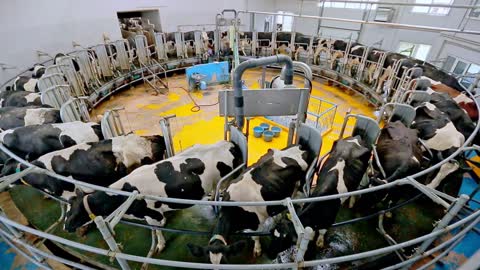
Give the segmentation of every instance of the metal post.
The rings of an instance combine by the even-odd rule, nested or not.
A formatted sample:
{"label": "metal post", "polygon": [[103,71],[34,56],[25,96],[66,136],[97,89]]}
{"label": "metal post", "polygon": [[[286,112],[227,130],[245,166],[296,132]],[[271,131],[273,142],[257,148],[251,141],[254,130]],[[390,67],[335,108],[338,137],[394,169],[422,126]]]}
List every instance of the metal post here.
{"label": "metal post", "polygon": [[160,124],[164,138],[166,146],[167,157],[171,157],[175,155],[174,150],[173,144],[173,140],[171,134],[170,124],[169,119],[172,118],[176,117],[176,115],[171,115],[163,117],[160,120]]}
{"label": "metal post", "polygon": [[[104,217],[98,216],[96,217],[95,217],[94,221],[102,235],[104,239],[108,245],[112,253],[111,255],[112,257],[116,257],[115,254],[121,252],[107,224],[103,218]],[[126,260],[120,258],[116,258],[119,265],[120,265],[121,269],[126,270],[130,270],[130,268]]]}
{"label": "metal post", "polygon": [[289,129],[287,141],[287,146],[291,146],[292,145],[295,131],[295,127],[296,125],[294,121],[291,121],[289,125]]}
{"label": "metal post", "polygon": [[309,242],[313,239],[315,234],[312,228],[310,227],[306,227],[303,232],[303,236],[300,242],[295,259],[296,262],[300,264],[299,266],[302,266],[304,260],[304,256],[307,250]]}
{"label": "metal post", "polygon": [[[432,232],[435,232],[443,229],[448,226],[450,222],[459,212],[465,205],[469,199],[468,195],[462,194],[453,204],[452,206],[445,215],[438,223],[435,227]],[[435,241],[436,237],[431,237],[423,242],[419,248],[418,248],[413,256],[418,255],[420,255]],[[408,269],[411,264],[407,265],[402,269]]]}
{"label": "metal post", "polygon": [[[22,232],[20,232],[15,228],[14,227],[4,223],[3,224],[7,230],[11,232],[14,237],[18,239],[24,239],[24,233]],[[30,253],[35,261],[44,266],[46,266],[44,263],[44,258],[36,253],[35,250],[29,247],[26,247],[26,248]],[[1,207],[0,209],[0,215],[6,218],[8,218],[3,209]]]}
{"label": "metal post", "polygon": [[[477,73],[477,74],[473,83],[469,86],[468,91],[472,93],[474,92],[473,91],[478,85],[479,87],[480,81],[480,73]],[[476,94],[478,93],[473,93],[475,94]]]}
{"label": "metal post", "polygon": [[[265,88],[266,72],[266,66],[262,66],[262,70],[261,83],[261,89]],[[272,88],[271,84],[269,87]]]}

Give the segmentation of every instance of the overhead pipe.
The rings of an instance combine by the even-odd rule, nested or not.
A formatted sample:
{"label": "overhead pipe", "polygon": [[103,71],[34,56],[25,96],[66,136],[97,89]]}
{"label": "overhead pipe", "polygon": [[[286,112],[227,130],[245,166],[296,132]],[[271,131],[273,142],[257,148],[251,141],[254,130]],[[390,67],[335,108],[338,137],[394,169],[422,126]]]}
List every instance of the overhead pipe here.
{"label": "overhead pipe", "polygon": [[[383,26],[388,27],[411,30],[433,32],[440,32],[438,31],[446,32],[467,34],[480,35],[480,31],[470,30],[464,30],[452,28],[448,28],[436,27],[422,25],[418,26],[410,24],[391,23],[363,20],[351,19],[347,19],[335,17],[314,16],[310,15],[292,14],[288,14],[289,17],[293,17],[302,18],[322,20],[342,22],[355,23],[373,25]],[[273,12],[253,11],[239,11],[239,13],[250,13],[268,15],[284,15],[277,13]]]}
{"label": "overhead pipe", "polygon": [[242,63],[235,68],[233,75],[234,98],[235,110],[235,118],[238,129],[243,129],[245,113],[244,112],[244,100],[242,86],[242,76],[244,72],[248,69],[254,68],[271,64],[280,63],[285,64],[284,80],[286,85],[291,85],[293,82],[293,77],[294,71],[293,66],[293,62],[291,58],[285,55],[277,55],[273,56],[248,60]]}

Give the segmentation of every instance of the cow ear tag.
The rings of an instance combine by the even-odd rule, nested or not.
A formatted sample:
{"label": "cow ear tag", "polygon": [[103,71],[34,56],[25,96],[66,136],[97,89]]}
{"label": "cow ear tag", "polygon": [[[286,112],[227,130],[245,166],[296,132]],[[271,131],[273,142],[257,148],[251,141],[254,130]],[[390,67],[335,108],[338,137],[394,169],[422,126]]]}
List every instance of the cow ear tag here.
{"label": "cow ear tag", "polygon": [[286,215],[288,219],[288,220],[292,221],[292,218],[291,213],[287,213]]}

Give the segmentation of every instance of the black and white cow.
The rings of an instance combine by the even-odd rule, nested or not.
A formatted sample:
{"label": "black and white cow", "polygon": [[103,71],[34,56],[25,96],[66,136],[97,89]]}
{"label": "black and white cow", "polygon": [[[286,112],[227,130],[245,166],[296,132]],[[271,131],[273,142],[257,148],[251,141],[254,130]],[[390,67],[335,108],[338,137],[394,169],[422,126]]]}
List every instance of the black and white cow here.
{"label": "black and white cow", "polygon": [[[434,154],[432,162],[433,163],[439,162],[450,155],[465,143],[465,136],[455,128],[455,126],[446,114],[442,113],[436,106],[428,102],[427,102],[415,108],[416,112],[415,120],[412,127],[418,130],[419,136],[424,142],[425,146]],[[427,185],[432,188],[436,188],[447,175],[457,170],[459,167],[458,163],[454,162],[447,162],[441,166],[441,167],[435,178]]]}
{"label": "black and white cow", "polygon": [[[416,130],[407,128],[403,123],[399,121],[389,123],[382,129],[376,145],[378,155],[380,163],[385,173],[385,182],[390,182],[407,176],[417,172],[420,168],[422,157],[422,152],[419,144]],[[377,172],[379,169],[377,166]]]}
{"label": "black and white cow", "polygon": [[[219,180],[233,170],[233,168],[241,164],[240,152],[232,142],[223,141],[210,145],[196,145],[172,157],[151,165],[142,166],[123,178],[108,187],[126,191],[132,191],[136,190],[140,193],[164,197],[200,200],[210,192],[215,190],[216,185]],[[125,201],[127,197],[97,191],[89,194],[78,193],[76,197],[70,200],[71,208],[66,215],[65,230],[72,232],[90,221],[89,214],[105,216],[113,212]],[[164,226],[166,222],[163,212],[188,208],[192,205],[169,203],[162,203],[158,201],[146,200],[135,200],[126,213],[126,218],[145,219],[150,225]],[[161,251],[165,246],[165,240],[160,230],[156,232],[158,241],[156,250]]]}
{"label": "black and white cow", "polygon": [[[464,135],[466,140],[473,132],[475,128],[475,124],[469,116],[459,104],[446,93],[441,93],[435,92],[430,95],[431,97],[430,103],[434,105],[442,112],[446,114],[457,130]],[[478,138],[474,143],[479,144]]]}
{"label": "black and white cow", "polygon": [[318,39],[314,42],[314,46],[316,42],[316,46],[313,61],[314,65],[318,65],[320,59],[319,59],[321,54],[324,53],[326,54],[326,58],[329,59],[331,58],[331,50],[335,40],[329,39]]}
{"label": "black and white cow", "polygon": [[[263,201],[280,200],[292,196],[298,183],[304,179],[308,164],[307,158],[308,152],[301,150],[299,146],[293,146],[283,150],[275,150],[269,149],[267,154],[261,157],[258,162],[253,165],[236,181],[229,186],[224,195],[223,200],[228,201]],[[286,208],[283,206],[254,206],[226,207],[221,208],[219,218],[213,232],[213,235],[207,246],[200,246],[188,243],[188,247],[194,256],[209,258],[210,262],[214,264],[218,264],[228,256],[236,253],[244,246],[243,242],[235,243],[231,245],[227,245],[227,240],[230,234],[238,231],[247,229],[256,230],[261,230],[266,220],[282,212]],[[253,254],[258,257],[262,251],[258,235],[251,238],[255,241]]]}
{"label": "black and white cow", "polygon": [[[54,65],[57,65],[59,60],[63,57],[68,56],[63,53],[57,53],[54,57],[54,62],[53,60]],[[78,72],[80,69],[80,67],[78,63],[75,59],[72,59],[74,70]]]}
{"label": "black and white cow", "polygon": [[42,106],[41,98],[39,93],[34,93],[26,91],[4,91],[0,93],[0,107],[14,107],[37,106]]}
{"label": "black and white cow", "polygon": [[368,84],[373,85],[374,81],[378,79],[381,73],[378,69],[381,59],[382,55],[388,52],[386,52],[376,48],[372,48],[367,54],[366,73],[366,77],[365,79]]}
{"label": "black and white cow", "polygon": [[[363,176],[366,172],[371,154],[371,150],[365,144],[359,135],[342,139],[335,142],[327,159],[322,166],[316,185],[309,197],[318,197],[345,193],[357,190],[359,186]],[[341,205],[349,198],[345,197],[340,199],[307,203],[298,211],[298,216],[302,224],[306,227],[308,226],[318,232],[318,236],[316,244],[320,248],[324,247],[324,236],[335,220]],[[274,231],[275,238],[272,244],[275,248],[286,249],[296,242],[296,233],[292,223],[288,220],[281,220],[278,224]]]}
{"label": "black and white cow", "polygon": [[[63,149],[51,152],[40,157],[31,163],[37,166],[67,177],[72,177],[77,180],[101,186],[108,186],[126,175],[140,166],[162,160],[165,152],[165,143],[162,136],[141,137],[133,134],[123,136],[119,136],[98,142],[82,143]],[[67,200],[74,194],[75,185],[70,183],[58,180],[48,175],[36,173],[30,173],[22,178],[21,183],[25,183],[50,194],[57,197],[61,197]],[[9,160],[4,166],[2,171],[2,175],[6,175],[14,173],[17,169],[24,169],[24,166],[13,160]]]}
{"label": "black and white cow", "polygon": [[25,107],[6,107],[0,108],[0,129],[5,130],[14,128],[19,127],[42,124],[57,123],[61,122],[59,110],[52,108],[47,108],[35,106],[29,106]]}
{"label": "black and white cow", "polygon": [[38,85],[38,79],[27,76],[18,76],[13,82],[13,84],[12,89],[8,89],[6,90],[21,91],[25,91],[33,93],[35,92],[39,92]]}
{"label": "black and white cow", "polygon": [[32,76],[19,76],[13,81],[13,85],[6,88],[7,91],[12,91],[10,90],[16,91],[39,92],[38,86],[37,85],[38,81],[44,74],[46,69],[44,65],[39,64],[35,64],[31,69],[28,70],[32,72]]}
{"label": "black and white cow", "polygon": [[[387,80],[394,72],[394,64],[398,61],[400,61],[407,58],[408,57],[404,55],[399,53],[393,53],[389,52],[385,58],[385,60],[383,64],[383,70],[378,80],[378,82],[376,92],[378,94],[382,93],[386,90],[387,91],[391,86],[384,85],[387,81]],[[400,72],[404,72],[404,69],[400,68]],[[397,77],[401,77],[401,74],[396,74]]]}
{"label": "black and white cow", "polygon": [[103,135],[99,124],[92,122],[86,123],[79,121],[65,123],[53,124],[33,125],[6,130],[0,133],[0,142],[17,155],[28,160],[34,160],[43,155],[48,153],[70,147],[71,146],[83,143],[103,141]]}
{"label": "black and white cow", "polygon": [[308,36],[301,33],[296,33],[295,36],[295,52],[294,59],[295,61],[299,61],[299,57],[302,55],[306,55],[309,49],[310,44],[311,36]]}

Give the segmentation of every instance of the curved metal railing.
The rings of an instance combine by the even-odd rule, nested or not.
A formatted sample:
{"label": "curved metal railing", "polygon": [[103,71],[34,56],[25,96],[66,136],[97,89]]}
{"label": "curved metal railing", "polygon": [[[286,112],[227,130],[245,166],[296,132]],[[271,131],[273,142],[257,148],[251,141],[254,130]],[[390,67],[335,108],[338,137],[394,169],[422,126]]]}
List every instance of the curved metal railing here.
{"label": "curved metal railing", "polygon": [[[441,234],[466,225],[466,227],[452,238],[426,252],[419,254],[400,264],[389,268],[394,269],[401,267],[434,253],[457,242],[480,221],[480,211],[475,211],[468,216],[455,223],[447,225],[452,219],[465,205],[468,200],[467,196],[463,195],[458,198],[454,198],[448,195],[419,183],[414,179],[433,171],[453,159],[464,151],[471,150],[478,150],[478,147],[468,147],[480,129],[478,121],[474,132],[457,151],[445,159],[431,167],[408,177],[383,185],[345,193],[320,197],[295,199],[287,198],[282,200],[261,202],[255,201],[215,201],[193,200],[161,197],[147,194],[139,194],[90,184],[59,175],[53,172],[37,167],[17,156],[4,146],[0,144],[0,150],[27,167],[24,171],[8,176],[0,178],[0,190],[4,190],[10,184],[27,174],[32,172],[46,174],[59,180],[71,183],[75,185],[137,199],[146,199],[168,203],[220,206],[263,206],[282,205],[287,207],[295,219],[296,215],[295,210],[290,205],[331,200],[369,193],[402,185],[409,185],[417,189],[435,202],[449,210],[442,223],[431,233],[408,241],[383,248],[355,254],[327,259],[307,261],[299,260],[295,262],[278,264],[220,265],[224,269],[262,269],[295,268],[301,266],[311,266],[347,262],[400,250],[405,247],[422,243],[425,244]],[[0,236],[9,243],[15,243],[26,248],[33,255],[31,256],[20,250],[21,254],[26,256],[39,267],[46,269],[50,268],[42,262],[42,258],[50,258],[80,269],[90,269],[89,267],[46,253],[27,243],[17,235],[15,231],[27,232],[40,237],[72,247],[117,259],[122,268],[128,269],[128,263],[125,267],[125,260],[168,266],[195,268],[218,268],[218,266],[207,264],[156,259],[121,253],[110,246],[111,250],[102,249],[75,242],[47,233],[24,226],[10,220],[5,216],[0,215],[0,223],[4,224],[7,229],[0,229]],[[474,100],[476,107],[480,108],[478,103],[470,92],[465,92]],[[97,217],[102,223],[103,217]]]}

